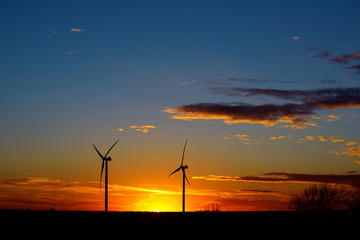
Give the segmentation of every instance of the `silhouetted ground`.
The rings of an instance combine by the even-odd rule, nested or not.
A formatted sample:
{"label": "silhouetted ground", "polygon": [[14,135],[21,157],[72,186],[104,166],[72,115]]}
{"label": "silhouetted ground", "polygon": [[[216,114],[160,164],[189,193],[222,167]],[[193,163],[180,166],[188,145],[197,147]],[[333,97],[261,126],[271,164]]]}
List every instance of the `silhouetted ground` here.
{"label": "silhouetted ground", "polygon": [[35,235],[52,232],[52,237],[69,236],[81,236],[94,237],[113,234],[112,238],[118,239],[126,238],[122,235],[135,236],[166,236],[170,237],[181,236],[232,236],[236,235],[236,238],[279,237],[295,238],[304,237],[319,237],[332,236],[332,238],[350,236],[354,233],[358,233],[360,226],[360,212],[339,211],[318,213],[310,212],[201,212],[179,213],[165,212],[161,213],[139,212],[111,212],[107,213],[101,212],[67,211],[41,211],[19,210],[0,210],[1,228],[6,231],[12,229],[13,233]]}

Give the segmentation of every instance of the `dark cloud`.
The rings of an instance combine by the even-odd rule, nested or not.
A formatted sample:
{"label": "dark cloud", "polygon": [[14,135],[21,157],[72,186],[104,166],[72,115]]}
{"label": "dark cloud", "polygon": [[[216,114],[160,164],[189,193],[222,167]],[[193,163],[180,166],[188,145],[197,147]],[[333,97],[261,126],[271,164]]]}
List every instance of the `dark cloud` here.
{"label": "dark cloud", "polygon": [[346,67],[349,69],[353,69],[358,70],[354,73],[359,74],[360,74],[360,64],[358,65],[350,65]]}
{"label": "dark cloud", "polygon": [[217,80],[207,81],[208,84],[215,85],[227,85],[227,83],[235,82],[238,83],[258,83],[262,84],[267,83],[283,83],[292,84],[296,83],[296,81],[284,80],[265,79],[251,78],[240,78],[231,77],[220,80]]}
{"label": "dark cloud", "polygon": [[218,87],[209,89],[214,93],[220,93],[225,94],[231,96],[245,96],[245,97],[257,95],[263,95],[277,98],[287,100],[301,101],[300,102],[301,105],[308,105],[308,109],[322,108],[326,108],[333,109],[331,108],[352,107],[360,107],[360,88],[331,88],[312,90],[281,90],[277,89],[255,88],[228,88]]}
{"label": "dark cloud", "polygon": [[239,123],[262,124],[270,126],[281,123],[300,124],[311,125],[311,123],[305,118],[313,113],[311,106],[299,104],[287,104],[279,105],[269,104],[261,105],[237,104],[211,103],[200,103],[196,104],[185,105],[177,108],[168,108],[163,111],[174,115],[171,117],[174,119],[186,120],[201,119],[221,119],[228,124]]}
{"label": "dark cloud", "polygon": [[[329,60],[331,62],[343,64],[347,64],[351,61],[358,60],[360,60],[360,53],[355,53],[345,54],[337,56],[331,52],[329,51],[324,51],[315,56],[313,57],[325,58]],[[351,69],[360,70],[360,65],[350,65],[346,68]],[[356,71],[355,73],[360,75],[360,71]]]}
{"label": "dark cloud", "polygon": [[336,57],[336,56],[329,59],[331,61],[339,63],[347,63],[351,60],[360,60],[360,53],[354,53],[350,54],[346,54],[339,56]]}
{"label": "dark cloud", "polygon": [[324,51],[315,56],[313,57],[322,58],[328,58],[334,56],[334,54],[329,51]]}
{"label": "dark cloud", "polygon": [[281,172],[267,172],[262,176],[221,176],[217,175],[197,176],[191,177],[194,179],[200,179],[218,181],[231,181],[254,182],[264,182],[275,183],[286,182],[309,183],[320,183],[335,184],[346,185],[354,187],[360,187],[360,174],[337,175],[333,174],[301,174]]}
{"label": "dark cloud", "polygon": [[360,88],[332,88],[313,90],[284,90],[272,89],[250,88],[228,88],[219,87],[209,89],[214,93],[220,93],[232,96],[245,96],[264,95],[286,100],[290,100],[297,101],[297,103],[288,103],[280,105],[273,104],[255,105],[240,103],[201,103],[185,105],[175,108],[168,108],[163,111],[174,115],[171,117],[174,119],[186,120],[203,119],[207,120],[212,119],[220,119],[229,124],[238,123],[262,124],[270,126],[282,123],[289,123],[293,125],[286,125],[295,129],[304,129],[302,128],[297,128],[292,124],[315,126],[308,118],[313,115],[315,110],[325,108],[327,109],[350,108],[360,107]]}

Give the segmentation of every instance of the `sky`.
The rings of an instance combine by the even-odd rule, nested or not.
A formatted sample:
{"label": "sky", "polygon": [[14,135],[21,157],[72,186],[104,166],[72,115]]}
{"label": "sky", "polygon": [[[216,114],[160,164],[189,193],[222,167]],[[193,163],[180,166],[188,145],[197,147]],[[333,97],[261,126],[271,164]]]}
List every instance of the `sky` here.
{"label": "sky", "polygon": [[104,207],[104,190],[99,188],[101,161],[92,144],[104,154],[116,140],[120,140],[110,154],[112,160],[109,164],[109,211],[181,211],[182,191],[182,177],[180,173],[167,176],[180,166],[184,142],[188,139],[184,163],[189,167],[186,171],[190,184],[186,186],[186,211],[200,211],[212,204],[218,204],[221,211],[252,211],[287,210],[289,197],[313,183],[337,184],[352,189],[360,187],[360,48],[360,2],[356,0],[266,1],[257,0],[247,1],[214,0],[148,1],[13,1],[3,0],[0,4],[0,145],[0,208],[54,210],[79,210],[102,211]]}

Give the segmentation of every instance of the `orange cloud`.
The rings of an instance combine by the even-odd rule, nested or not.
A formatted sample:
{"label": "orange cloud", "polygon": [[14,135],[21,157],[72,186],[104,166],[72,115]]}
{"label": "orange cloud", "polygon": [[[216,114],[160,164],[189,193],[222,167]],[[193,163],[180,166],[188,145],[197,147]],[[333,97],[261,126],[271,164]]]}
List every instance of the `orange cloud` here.
{"label": "orange cloud", "polygon": [[349,148],[345,148],[343,152],[341,153],[344,154],[351,156],[355,156],[360,157],[360,147],[353,147]]}
{"label": "orange cloud", "polygon": [[230,135],[225,137],[222,139],[227,139],[234,138],[241,142],[242,144],[246,145],[250,145],[250,144],[258,141],[249,138],[250,136],[251,135],[243,134],[232,134]]}
{"label": "orange cloud", "polygon": [[306,116],[313,112],[305,106],[294,104],[274,105],[270,104],[257,106],[244,104],[237,105],[217,103],[200,103],[198,104],[185,105],[177,108],[168,108],[162,111],[173,114],[172,119],[176,119],[190,121],[197,119],[208,120],[222,120],[227,124],[241,123],[256,124],[261,124],[267,126],[273,126],[279,124],[286,123],[304,125],[314,125],[305,118]]}
{"label": "orange cloud", "polygon": [[324,117],[328,118],[324,121],[332,122],[337,120],[341,118],[340,117],[333,114],[331,114]]}
{"label": "orange cloud", "polygon": [[275,140],[286,139],[291,138],[293,137],[279,136],[276,136],[268,138],[271,140]]}
{"label": "orange cloud", "polygon": [[303,139],[298,140],[301,142],[302,141],[306,141],[304,140],[311,141],[318,140],[322,142],[326,142],[330,141],[336,143],[341,142],[345,142],[345,140],[344,139],[336,138],[332,137],[334,136],[307,136]]}
{"label": "orange cloud", "polygon": [[71,28],[70,31],[73,32],[82,32],[86,30],[79,28],[78,28]]}
{"label": "orange cloud", "polygon": [[358,144],[358,142],[354,141],[350,142],[347,142],[347,146],[350,146]]}
{"label": "orange cloud", "polygon": [[151,125],[147,125],[139,126],[133,125],[135,126],[130,126],[131,129],[135,129],[137,131],[144,133],[149,133],[150,131],[150,129],[154,129],[158,127]]}

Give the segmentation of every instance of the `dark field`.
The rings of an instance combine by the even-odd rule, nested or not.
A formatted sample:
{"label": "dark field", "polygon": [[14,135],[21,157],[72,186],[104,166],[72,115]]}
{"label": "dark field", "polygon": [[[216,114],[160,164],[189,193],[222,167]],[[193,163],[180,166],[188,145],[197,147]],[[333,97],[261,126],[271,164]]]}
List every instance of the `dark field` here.
{"label": "dark field", "polygon": [[133,234],[130,236],[170,236],[193,235],[210,237],[215,236],[237,236],[231,238],[252,238],[256,236],[276,237],[281,236],[288,238],[297,238],[301,236],[307,237],[322,236],[338,236],[342,239],[355,233],[357,239],[360,228],[360,212],[335,211],[318,213],[308,212],[201,212],[179,213],[165,212],[161,213],[139,212],[111,212],[107,213],[101,212],[67,211],[41,211],[19,210],[0,210],[1,226],[3,233],[10,229],[16,233],[41,234],[45,232],[55,232],[60,235],[65,234],[81,236],[101,236],[98,234],[116,234],[117,238],[125,238],[122,234]]}

